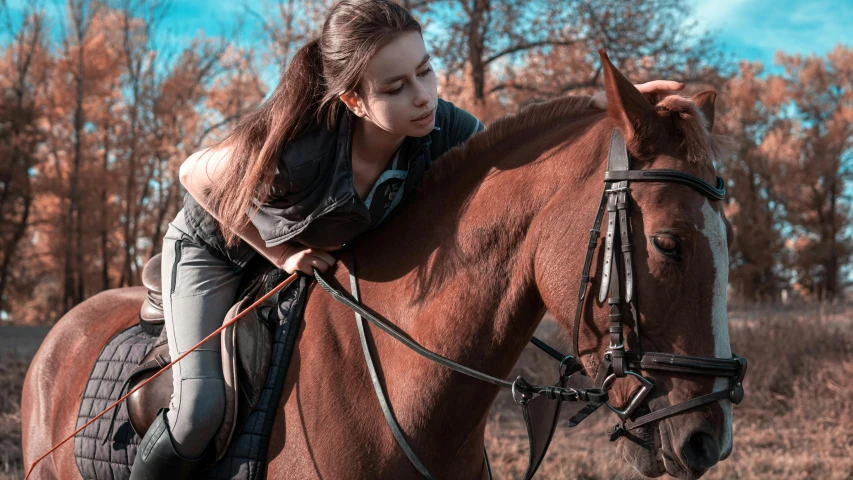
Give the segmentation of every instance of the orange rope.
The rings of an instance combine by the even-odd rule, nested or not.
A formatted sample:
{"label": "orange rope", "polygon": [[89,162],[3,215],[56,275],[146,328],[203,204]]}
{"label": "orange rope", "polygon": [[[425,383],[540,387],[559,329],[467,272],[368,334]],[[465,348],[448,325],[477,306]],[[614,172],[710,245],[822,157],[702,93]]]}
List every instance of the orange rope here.
{"label": "orange rope", "polygon": [[101,417],[148,383],[153,380],[198,347],[217,335],[223,330],[238,320],[244,315],[255,308],[275,293],[287,286],[296,278],[297,274],[295,271],[292,275],[283,281],[269,292],[255,302],[245,310],[224,324],[177,358],[115,402],[48,451],[32,463],[25,477],[25,480],[29,478],[37,464],[62,445],[95,421]]}

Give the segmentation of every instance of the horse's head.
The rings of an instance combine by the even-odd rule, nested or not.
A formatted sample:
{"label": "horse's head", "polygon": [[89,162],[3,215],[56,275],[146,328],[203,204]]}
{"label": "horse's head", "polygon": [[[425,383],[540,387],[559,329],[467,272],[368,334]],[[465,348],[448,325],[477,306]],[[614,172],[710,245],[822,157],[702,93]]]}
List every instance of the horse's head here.
{"label": "horse's head", "polygon": [[[628,203],[632,252],[633,299],[639,316],[639,330],[633,319],[625,284],[626,268],[622,255],[624,243],[617,238],[612,259],[620,268],[607,283],[620,282],[616,295],[623,303],[614,310],[621,313],[626,350],[637,355],[640,351],[725,359],[732,359],[727,325],[726,294],[728,275],[728,251],[733,232],[723,212],[722,202],[693,185],[676,181],[644,182],[630,181],[626,197],[614,199],[615,203]],[[720,152],[720,146],[710,132],[714,117],[714,92],[699,93],[691,99],[673,95],[656,100],[654,105],[616,70],[602,52],[608,109],[596,139],[603,144],[612,139],[609,133],[615,127],[624,139],[622,151],[627,147],[631,170],[672,170],[683,172],[714,186],[718,186],[712,161]],[[732,405],[729,399],[716,399],[626,432],[619,440],[618,449],[626,461],[644,476],[659,476],[666,472],[678,478],[697,478],[730,454],[732,446]],[[605,210],[601,230],[604,241],[598,250],[581,320],[578,341],[579,356],[591,376],[608,366],[614,340],[608,300],[615,293],[606,286],[600,298],[605,266],[608,214]],[[627,421],[716,392],[729,389],[729,379],[708,374],[690,374],[641,368],[637,360],[629,369],[652,381],[654,387]],[[547,306],[570,332],[574,321],[577,284],[563,283],[560,292],[553,285],[539,285]],[[623,410],[636,398],[641,385],[636,376],[615,376],[608,382],[611,406]],[[568,257],[581,258],[586,249],[567,244]],[[564,204],[564,216],[577,215],[576,207]],[[560,273],[576,281],[581,272],[564,270]],[[578,223],[578,218],[563,218],[564,224]],[[620,237],[618,216],[613,236]],[[563,202],[578,202],[565,194]],[[551,261],[559,262],[549,247]],[[620,148],[618,144],[597,151]],[[537,258],[537,270],[544,259]],[[561,202],[559,193],[552,202]]]}

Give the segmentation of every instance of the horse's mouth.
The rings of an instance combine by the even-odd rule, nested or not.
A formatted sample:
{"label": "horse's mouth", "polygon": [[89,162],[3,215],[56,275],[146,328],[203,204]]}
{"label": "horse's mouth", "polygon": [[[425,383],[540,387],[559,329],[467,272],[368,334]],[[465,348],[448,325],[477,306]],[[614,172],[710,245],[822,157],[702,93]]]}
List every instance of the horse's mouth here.
{"label": "horse's mouth", "polygon": [[[662,420],[651,425],[645,426],[636,431],[637,435],[627,435],[620,439],[623,458],[630,467],[645,478],[657,478],[667,474],[672,477],[682,480],[695,480],[701,478],[711,467],[700,470],[691,469],[674,453],[666,420]],[[645,410],[649,407],[645,404],[638,410]]]}
{"label": "horse's mouth", "polygon": [[671,476],[683,480],[694,480],[703,476],[713,465],[708,466],[700,469],[693,468],[686,465],[680,456],[676,455],[673,451],[673,447],[669,433],[668,425],[664,419],[655,425],[655,430],[657,430],[661,436],[661,448],[655,453],[660,460],[661,469]]}
{"label": "horse's mouth", "polygon": [[666,473],[675,478],[683,480],[694,480],[703,476],[709,469],[706,469],[699,471],[692,470],[683,465],[676,456],[667,451],[662,450],[660,454]]}

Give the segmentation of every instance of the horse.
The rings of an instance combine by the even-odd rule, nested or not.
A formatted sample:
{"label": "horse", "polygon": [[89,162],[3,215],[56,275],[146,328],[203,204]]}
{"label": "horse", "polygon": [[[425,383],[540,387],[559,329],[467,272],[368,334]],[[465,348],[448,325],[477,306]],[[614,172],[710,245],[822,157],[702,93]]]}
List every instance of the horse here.
{"label": "horse", "polygon": [[[583,267],[587,231],[599,205],[609,141],[614,128],[620,132],[637,169],[674,169],[711,182],[715,179],[713,160],[723,152],[721,140],[711,134],[716,94],[707,91],[689,98],[671,94],[648,100],[602,55],[608,110],[597,109],[586,96],[568,96],[528,106],[516,114],[503,117],[435,161],[411,199],[383,227],[362,235],[355,246],[362,304],[426,348],[489,375],[506,379],[547,310],[570,336],[582,280],[576,274]],[[421,478],[386,425],[364,361],[352,312],[314,285],[308,295],[302,324],[279,403],[268,451],[268,479],[360,478],[383,479]],[[661,353],[731,358],[726,311],[728,252],[733,233],[720,204],[678,183],[637,183],[631,185],[631,241],[634,245],[634,274],[639,324],[626,321],[627,343],[637,343],[640,324],[643,342]],[[429,362],[372,326],[366,332],[388,401],[412,449],[437,479],[489,478],[483,451],[488,412],[500,389]],[[22,404],[23,449],[27,464],[73,430],[86,375],[106,340],[134,323],[146,291],[142,288],[122,288],[101,292],[70,310],[54,326],[34,358],[26,376]],[[617,440],[616,449],[626,464],[644,476],[655,477],[666,473],[681,479],[699,478],[732,450],[732,404],[726,398],[653,422]],[[584,297],[577,346],[583,368],[594,373],[609,349],[608,305],[589,295]],[[656,386],[641,407],[653,412],[719,390],[719,378],[649,372]],[[70,442],[53,453],[36,470],[38,478],[79,479]],[[635,396],[638,382],[619,377],[609,388],[610,404],[623,409]],[[340,261],[323,274],[344,291],[350,277],[347,265]],[[599,248],[590,281],[594,292],[601,283],[603,256]]]}

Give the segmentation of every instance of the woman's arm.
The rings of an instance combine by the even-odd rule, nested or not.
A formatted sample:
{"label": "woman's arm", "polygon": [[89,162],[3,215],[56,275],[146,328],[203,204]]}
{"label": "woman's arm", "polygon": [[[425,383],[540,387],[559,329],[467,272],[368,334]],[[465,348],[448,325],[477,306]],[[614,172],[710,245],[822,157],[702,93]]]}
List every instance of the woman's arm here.
{"label": "woman's arm", "polygon": [[[243,229],[235,232],[254,249],[265,257],[276,266],[283,269],[289,273],[298,270],[308,273],[313,273],[311,267],[315,266],[322,271],[335,262],[335,258],[322,250],[307,248],[291,244],[287,242],[273,247],[267,247],[256,226],[251,222],[247,222]],[[205,149],[197,152],[188,157],[180,167],[179,176],[181,183],[199,204],[213,216],[219,220],[207,201],[206,194],[224,171],[230,156],[230,150],[227,146],[216,149]]]}

